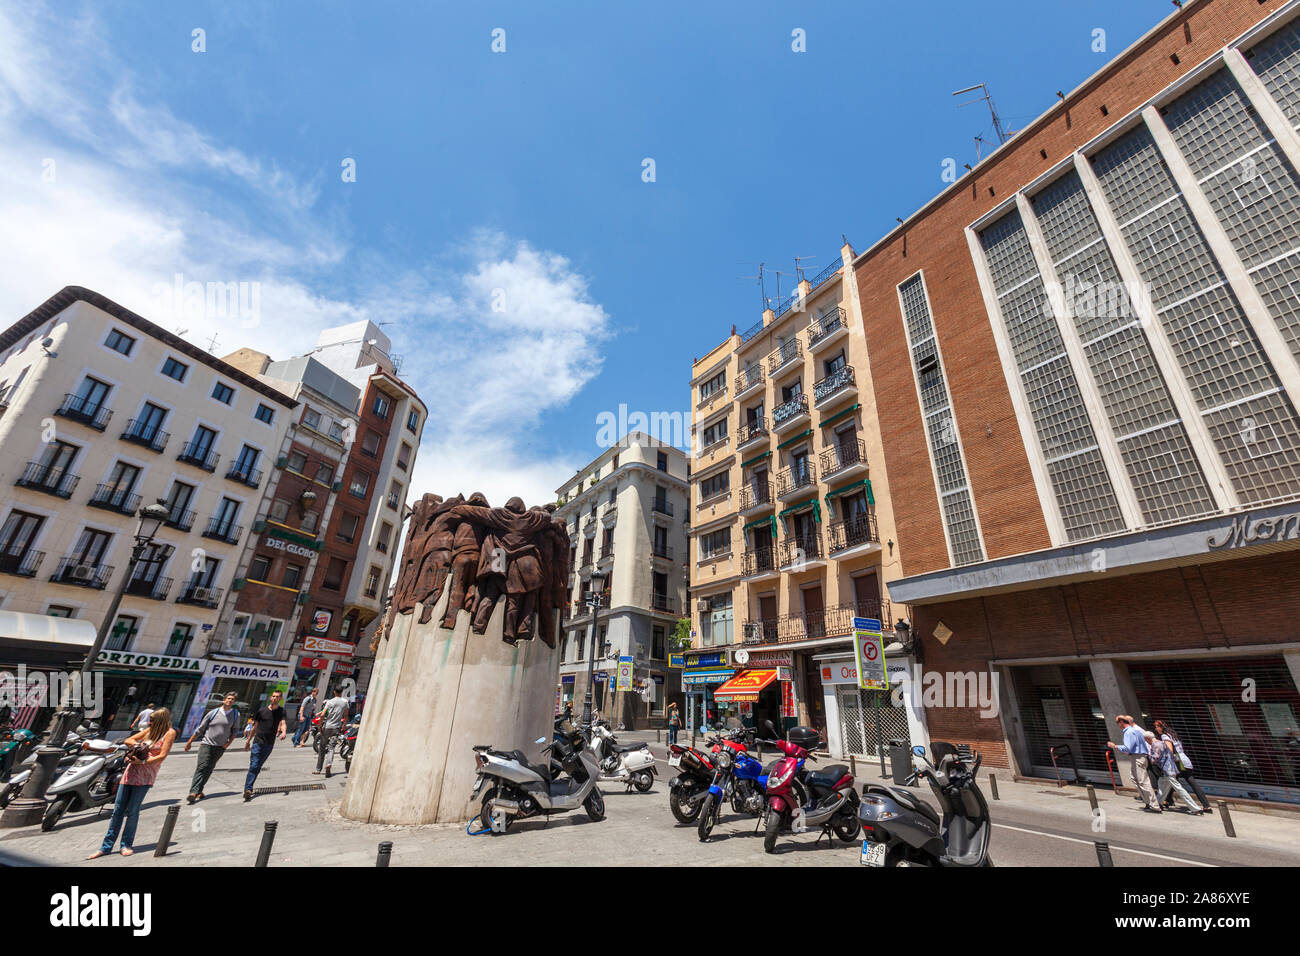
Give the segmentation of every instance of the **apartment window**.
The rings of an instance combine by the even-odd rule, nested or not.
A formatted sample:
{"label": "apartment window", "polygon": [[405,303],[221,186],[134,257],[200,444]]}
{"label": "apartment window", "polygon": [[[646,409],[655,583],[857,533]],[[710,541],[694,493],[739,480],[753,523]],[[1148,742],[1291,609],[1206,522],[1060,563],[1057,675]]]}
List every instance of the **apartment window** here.
{"label": "apartment window", "polygon": [[657,452],[657,469],[666,473],[668,470],[668,456],[663,452]]}
{"label": "apartment window", "polygon": [[666,630],[662,627],[654,627],[652,630],[651,650],[650,655],[652,659],[661,660],[666,659]]}
{"label": "apartment window", "polygon": [[258,420],[269,425],[273,423],[274,417],[274,409],[264,403],[259,403],[254,413],[254,417]]}
{"label": "apartment window", "polygon": [[271,655],[275,653],[284,624],[283,620],[266,618],[259,615],[254,618],[253,626],[248,630],[247,635],[249,650],[264,655]]}
{"label": "apartment window", "polygon": [[196,486],[174,480],[165,503],[169,511],[169,522],[175,524],[181,523],[185,516],[196,490]]}
{"label": "apartment window", "polygon": [[231,405],[235,392],[233,388],[222,382],[218,381],[215,385],[211,397],[224,404]]}
{"label": "apartment window", "polygon": [[702,437],[702,446],[706,448],[726,438],[728,434],[728,416],[723,418],[705,428]]}
{"label": "apartment window", "polygon": [[402,484],[394,480],[390,485],[390,489],[387,498],[387,506],[392,509],[399,510],[402,500],[403,488]]}
{"label": "apartment window", "polygon": [[129,615],[119,615],[104,645],[104,650],[115,651],[122,651],[127,649],[138,632],[139,624],[139,618]]}
{"label": "apartment window", "polygon": [[320,463],[318,467],[315,479],[318,483],[325,485],[332,484],[334,473],[333,466],[326,463]]}
{"label": "apartment window", "polygon": [[414,433],[418,433],[420,419],[417,411],[413,410],[409,412],[406,426],[408,430]]}
{"label": "apartment window", "polygon": [[703,401],[712,395],[719,392],[725,388],[726,382],[726,370],[724,369],[716,375],[702,383],[699,387],[700,400]]}
{"label": "apartment window", "polygon": [[364,472],[356,471],[349,487],[350,493],[355,497],[364,499],[368,493],[371,476]]}
{"label": "apartment window", "polygon": [[76,609],[72,607],[52,604],[47,608],[46,615],[51,617],[68,618],[70,619],[75,617]]}
{"label": "apartment window", "polygon": [[372,410],[375,415],[382,419],[387,420],[391,410],[392,402],[390,398],[381,394],[377,394],[372,404]]}
{"label": "apartment window", "polygon": [[188,365],[182,363],[169,356],[165,361],[161,371],[163,375],[170,377],[179,382],[184,382],[189,369]]}
{"label": "apartment window", "polygon": [[287,457],[287,466],[290,470],[300,474],[304,474],[306,470],[307,458],[304,453],[297,451],[293,451]]}
{"label": "apartment window", "polygon": [[285,570],[281,585],[287,588],[298,589],[304,566],[290,563],[286,565]]}
{"label": "apartment window", "polygon": [[340,591],[346,573],[347,561],[337,557],[331,557],[322,584],[324,588],[335,591]]}
{"label": "apartment window", "polygon": [[726,493],[729,489],[729,472],[724,471],[703,480],[699,484],[700,501],[703,502]]}
{"label": "apartment window", "polygon": [[268,581],[270,569],[270,561],[267,557],[256,555],[250,563],[247,575],[248,579],[264,583]]}
{"label": "apartment window", "polygon": [[205,460],[211,452],[216,442],[217,432],[202,425],[197,425],[190,446],[186,453],[191,458],[201,461]]}
{"label": "apartment window", "polygon": [[306,511],[303,515],[300,525],[300,529],[305,532],[311,534],[315,534],[318,525],[319,517],[319,512],[315,511]]}
{"label": "apartment window", "polygon": [[699,613],[699,625],[701,636],[702,646],[714,646],[731,644],[733,640],[733,615],[732,596],[730,592],[706,599],[706,608]]}
{"label": "apartment window", "polygon": [[705,559],[718,555],[723,555],[729,553],[731,549],[731,528],[724,528],[699,537],[700,558]]}
{"label": "apartment window", "polygon": [[409,444],[403,442],[400,447],[396,461],[397,467],[403,470],[407,470],[409,465],[412,448]]}
{"label": "apartment window", "polygon": [[110,332],[104,344],[109,348],[114,350],[125,356],[130,356],[133,350],[136,340],[114,328]]}
{"label": "apartment window", "polygon": [[381,573],[377,567],[371,566],[368,571],[365,589],[365,596],[372,598],[377,597],[379,588]]}
{"label": "apartment window", "polygon": [[377,457],[381,442],[381,437],[373,431],[367,430],[364,435],[362,440],[361,447],[362,453],[372,458]]}
{"label": "apartment window", "polygon": [[290,504],[286,499],[274,499],[271,505],[267,516],[272,520],[281,523],[285,522],[288,515]]}
{"label": "apartment window", "polygon": [[359,523],[359,516],[352,513],[344,512],[341,516],[336,536],[347,543],[352,543],[355,539],[356,534]]}
{"label": "apartment window", "polygon": [[246,444],[245,443],[237,457],[234,470],[241,475],[246,476],[250,476],[254,469],[257,461],[260,455],[259,451]]}
{"label": "apartment window", "polygon": [[393,526],[388,522],[383,522],[381,526],[377,541],[377,546],[378,550],[386,554],[389,550],[391,535],[392,537]]}
{"label": "apartment window", "polygon": [[304,410],[302,421],[304,425],[313,430],[319,430],[321,422],[321,414],[309,407]]}
{"label": "apartment window", "polygon": [[328,433],[328,437],[341,444],[345,444],[345,430],[343,424],[337,421],[332,421]]}
{"label": "apartment window", "polygon": [[192,624],[179,623],[174,625],[173,631],[166,647],[165,654],[172,656],[185,656],[193,639],[194,629]]}

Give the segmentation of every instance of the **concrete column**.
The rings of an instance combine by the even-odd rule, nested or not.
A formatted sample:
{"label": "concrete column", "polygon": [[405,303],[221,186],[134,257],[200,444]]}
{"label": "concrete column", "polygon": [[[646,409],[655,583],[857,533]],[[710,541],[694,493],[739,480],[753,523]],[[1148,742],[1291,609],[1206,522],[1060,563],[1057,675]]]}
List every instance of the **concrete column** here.
{"label": "concrete column", "polygon": [[498,602],[483,636],[469,632],[470,616],[460,612],[453,630],[438,626],[450,591],[445,589],[432,618],[425,626],[418,623],[422,605],[409,615],[398,615],[377,656],[363,725],[340,811],[347,819],[386,824],[464,823],[478,812],[470,794],[476,772],[472,746],[486,743],[502,749],[520,749],[532,759],[541,753],[536,738],[551,739],[559,654],[537,639],[512,646],[502,641],[505,600]]}
{"label": "concrete column", "polygon": [[1014,677],[1015,672],[1014,668],[1003,666],[990,668],[998,680],[999,716],[1006,742],[1008,755],[1013,774],[1024,776],[1032,776],[1032,761],[1028,742],[1025,736],[1022,722],[1019,697],[1016,691]]}
{"label": "concrete column", "polygon": [[1123,739],[1114,718],[1120,714],[1132,715],[1141,724],[1141,709],[1125,662],[1105,659],[1090,661],[1090,669],[1096,686],[1110,739],[1117,743],[1122,743]]}

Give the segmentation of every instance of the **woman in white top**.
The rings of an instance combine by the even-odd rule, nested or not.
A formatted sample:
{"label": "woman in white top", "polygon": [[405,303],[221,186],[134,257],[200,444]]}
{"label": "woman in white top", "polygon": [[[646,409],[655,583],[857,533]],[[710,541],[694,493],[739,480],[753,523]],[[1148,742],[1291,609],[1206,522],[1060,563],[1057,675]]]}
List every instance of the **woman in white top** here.
{"label": "woman in white top", "polygon": [[[1193,764],[1177,734],[1167,722],[1157,718],[1153,724],[1156,733],[1160,736],[1163,743],[1170,747],[1177,767],[1177,776],[1180,782],[1193,791],[1203,807],[1208,811],[1212,808],[1204,791],[1192,772]],[[1167,805],[1172,806],[1173,800],[1171,793]]]}
{"label": "woman in white top", "polygon": [[1188,807],[1188,811],[1194,815],[1199,815],[1207,811],[1196,805],[1178,778],[1173,748],[1156,737],[1154,733],[1147,731],[1145,737],[1150,754],[1150,760],[1160,766],[1162,773],[1159,782],[1159,794],[1162,801],[1176,792],[1183,798]]}

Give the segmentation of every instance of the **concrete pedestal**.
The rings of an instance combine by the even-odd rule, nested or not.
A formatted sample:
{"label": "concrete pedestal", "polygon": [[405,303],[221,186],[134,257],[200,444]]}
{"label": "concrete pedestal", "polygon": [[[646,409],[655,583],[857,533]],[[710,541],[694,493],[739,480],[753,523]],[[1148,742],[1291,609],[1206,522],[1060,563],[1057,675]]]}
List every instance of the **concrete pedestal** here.
{"label": "concrete pedestal", "polygon": [[475,777],[474,744],[489,744],[502,749],[521,749],[532,759],[540,752],[539,737],[551,739],[560,654],[537,639],[511,646],[501,640],[506,600],[498,601],[484,635],[471,634],[469,614],[459,612],[454,630],[440,627],[449,589],[445,589],[429,623],[420,625],[421,604],[410,615],[397,615],[375,661],[359,737],[341,807],[342,816],[359,821],[389,824],[465,823],[479,812],[470,795]]}

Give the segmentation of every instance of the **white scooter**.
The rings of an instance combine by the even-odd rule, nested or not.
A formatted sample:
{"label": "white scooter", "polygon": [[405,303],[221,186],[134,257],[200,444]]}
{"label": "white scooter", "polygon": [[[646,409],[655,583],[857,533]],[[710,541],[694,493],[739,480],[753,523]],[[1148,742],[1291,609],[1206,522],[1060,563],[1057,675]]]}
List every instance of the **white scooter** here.
{"label": "white scooter", "polygon": [[609,728],[608,720],[601,720],[592,725],[590,746],[600,766],[600,779],[618,782],[643,793],[651,790],[657,769],[654,757],[646,743],[630,745],[620,745]]}
{"label": "white scooter", "polygon": [[50,784],[46,794],[48,803],[41,822],[41,829],[47,832],[55,828],[65,812],[101,807],[114,801],[125,769],[126,757],[131,747],[96,738],[83,744],[84,754],[65,770]]}

